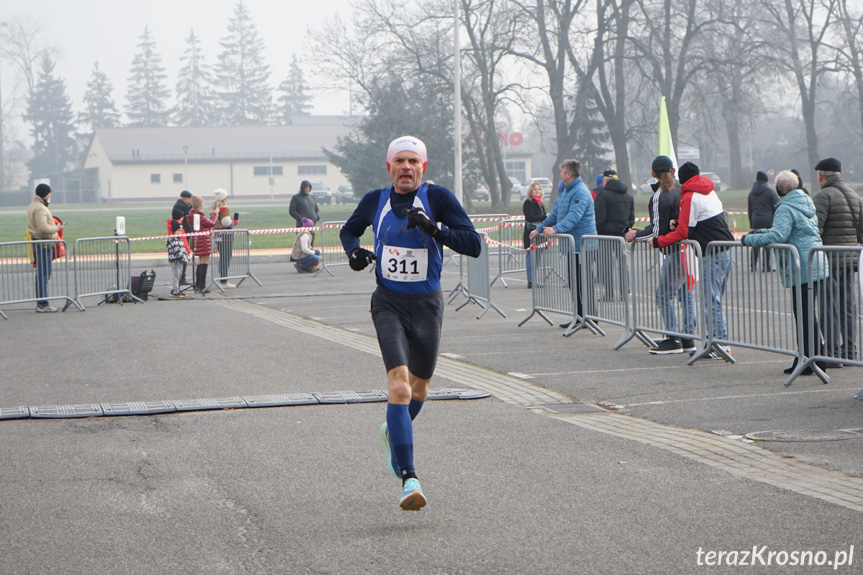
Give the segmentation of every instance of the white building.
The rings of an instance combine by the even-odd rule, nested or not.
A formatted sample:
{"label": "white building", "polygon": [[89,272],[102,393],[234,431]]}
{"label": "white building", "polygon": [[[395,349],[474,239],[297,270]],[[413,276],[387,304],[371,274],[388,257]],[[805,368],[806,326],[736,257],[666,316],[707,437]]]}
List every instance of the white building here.
{"label": "white building", "polygon": [[348,117],[306,117],[292,125],[232,127],[110,128],[97,130],[88,149],[83,168],[89,174],[95,174],[95,189],[88,197],[100,202],[159,201],[176,198],[183,189],[198,195],[209,195],[215,188],[224,188],[234,198],[256,198],[287,197],[297,193],[302,180],[321,181],[333,190],[348,180],[327,158],[322,149],[333,150],[339,136],[348,136],[352,119]]}

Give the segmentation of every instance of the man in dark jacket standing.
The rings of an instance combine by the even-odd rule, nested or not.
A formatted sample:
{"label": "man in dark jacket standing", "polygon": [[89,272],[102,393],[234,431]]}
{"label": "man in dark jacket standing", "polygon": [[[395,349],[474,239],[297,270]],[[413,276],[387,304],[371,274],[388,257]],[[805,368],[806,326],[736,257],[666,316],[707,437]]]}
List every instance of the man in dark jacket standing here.
{"label": "man in dark jacket standing", "polygon": [[[842,181],[841,162],[834,158],[827,158],[818,162],[815,167],[820,188],[813,196],[821,238],[824,246],[856,246],[863,242],[863,204],[859,195]],[[836,253],[831,255],[830,275],[827,281],[827,288],[820,301],[826,350],[825,354],[833,357],[852,360],[857,359],[856,336],[857,309],[856,300],[855,270],[858,258]],[[828,368],[842,367],[842,363],[827,363]]]}
{"label": "man in dark jacket standing", "polygon": [[[768,182],[768,175],[762,171],[758,171],[753,185],[748,197],[748,213],[750,229],[768,229],[773,227],[773,218],[779,198],[776,192]],[[756,271],[761,248],[753,247],[751,253],[750,270]],[[765,249],[762,261],[762,271],[768,272],[772,270],[769,249]]]}
{"label": "man in dark jacket standing", "polygon": [[289,211],[290,215],[296,220],[296,227],[299,228],[303,227],[302,222],[303,218],[309,219],[316,223],[320,220],[318,205],[315,198],[311,193],[311,183],[306,180],[302,180],[300,187],[300,191],[292,197],[290,204]]}
{"label": "man in dark jacket standing", "polygon": [[[635,220],[633,196],[628,193],[627,186],[619,180],[615,171],[610,170],[606,172],[604,190],[595,199],[595,212],[597,235],[624,237],[627,231],[634,225]],[[599,267],[598,272],[601,280],[605,287],[605,294],[601,301],[614,301],[614,270],[617,266],[617,252],[612,252],[607,260]]]}
{"label": "man in dark jacket standing", "polygon": [[[174,205],[172,211],[172,220],[179,221],[185,233],[192,233],[192,227],[187,221],[186,217],[191,209],[191,203],[192,193],[186,190],[183,190]],[[189,285],[186,276],[186,269],[187,263],[183,260],[181,275],[179,282],[180,286]],[[189,238],[192,249],[194,244],[194,236]]]}

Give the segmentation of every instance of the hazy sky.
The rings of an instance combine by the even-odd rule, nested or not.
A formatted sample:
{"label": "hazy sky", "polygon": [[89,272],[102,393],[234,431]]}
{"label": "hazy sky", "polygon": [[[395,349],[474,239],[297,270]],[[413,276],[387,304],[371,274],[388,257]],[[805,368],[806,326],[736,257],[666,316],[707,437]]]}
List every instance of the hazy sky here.
{"label": "hazy sky", "polygon": [[[208,64],[215,64],[221,48],[219,42],[227,33],[227,25],[237,4],[236,0],[32,0],[27,2],[0,0],[0,21],[16,15],[26,15],[41,24],[51,44],[60,49],[55,74],[64,79],[75,112],[81,110],[83,96],[96,59],[107,74],[114,88],[113,97],[119,109],[125,107],[126,83],[139,39],[147,24],[168,74],[167,82],[173,96],[177,73],[190,29],[194,29]],[[350,21],[348,0],[243,0],[265,46],[264,57],[271,71],[270,82],[274,90],[287,75],[292,54],[296,53],[307,81],[314,81],[312,66],[305,61],[308,29],[321,29],[323,22],[337,13],[346,21]],[[332,90],[313,90],[315,114],[347,114],[348,100],[346,94],[334,94]],[[2,85],[4,99],[10,93],[16,74],[10,62],[2,62]]]}

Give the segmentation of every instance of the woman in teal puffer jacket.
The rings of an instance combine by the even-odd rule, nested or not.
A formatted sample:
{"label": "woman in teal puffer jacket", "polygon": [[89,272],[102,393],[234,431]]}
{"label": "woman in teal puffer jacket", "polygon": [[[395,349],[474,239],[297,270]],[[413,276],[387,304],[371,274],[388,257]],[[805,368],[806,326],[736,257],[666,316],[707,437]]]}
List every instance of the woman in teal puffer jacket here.
{"label": "woman in teal puffer jacket", "polygon": [[[829,276],[829,270],[824,252],[816,252],[810,271],[808,262],[811,249],[822,245],[815,208],[812,199],[802,190],[798,188],[798,177],[787,169],[776,176],[776,190],[780,198],[774,216],[773,225],[770,229],[754,230],[741,238],[741,243],[748,246],[760,247],[773,243],[781,243],[793,245],[798,250],[800,261],[800,269],[799,278],[795,278],[795,269],[791,262],[780,258],[779,268],[783,276],[783,286],[792,288],[792,297],[796,297],[799,289],[802,300],[802,318],[805,326],[809,311],[808,291],[813,289],[813,299],[817,299],[817,293],[822,281]],[[809,330],[804,327],[803,332],[804,355],[810,356],[813,348],[809,338]],[[816,343],[821,340],[821,334],[818,324],[817,317],[813,316]],[[797,364],[797,358],[790,368],[784,370],[786,374],[792,373]],[[809,375],[814,372],[808,366],[801,374]],[[825,369],[820,361],[817,366]]]}

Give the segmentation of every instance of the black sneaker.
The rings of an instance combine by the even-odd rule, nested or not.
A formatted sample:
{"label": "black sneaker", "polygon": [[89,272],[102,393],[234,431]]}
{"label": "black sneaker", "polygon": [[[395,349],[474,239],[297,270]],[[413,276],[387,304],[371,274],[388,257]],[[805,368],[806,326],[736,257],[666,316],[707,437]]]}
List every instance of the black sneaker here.
{"label": "black sneaker", "polygon": [[657,355],[672,354],[679,354],[683,353],[683,347],[680,341],[675,338],[668,338],[658,343],[655,347],[649,349],[649,353]]}
{"label": "black sneaker", "polygon": [[692,352],[697,349],[696,344],[694,339],[686,338],[681,338],[682,350],[686,352]]}

